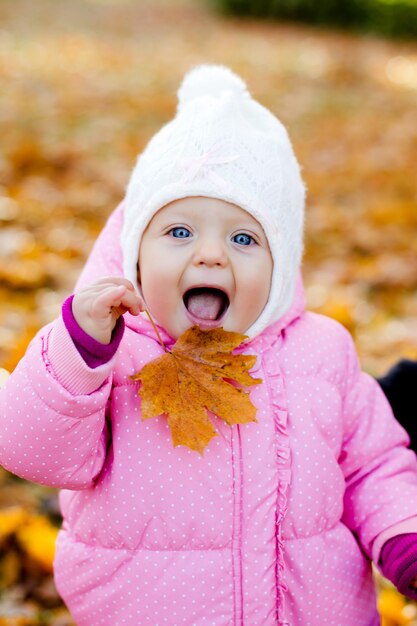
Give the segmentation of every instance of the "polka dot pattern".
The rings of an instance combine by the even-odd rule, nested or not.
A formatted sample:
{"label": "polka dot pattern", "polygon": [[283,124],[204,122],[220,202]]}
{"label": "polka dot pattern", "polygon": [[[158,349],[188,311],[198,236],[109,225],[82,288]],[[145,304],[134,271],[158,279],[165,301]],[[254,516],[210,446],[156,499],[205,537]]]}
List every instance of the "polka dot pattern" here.
{"label": "polka dot pattern", "polygon": [[[65,522],[59,536],[55,567],[57,586],[79,626],[195,625],[306,626],[377,626],[378,622],[370,563],[374,539],[387,528],[414,516],[417,509],[417,469],[414,455],[404,448],[406,439],[374,380],[359,372],[352,342],[345,330],[325,317],[298,311],[287,319],[284,332],[273,326],[245,347],[258,358],[252,372],[265,381],[250,393],[257,408],[257,423],[231,428],[216,419],[218,434],[201,456],[183,447],[173,448],[166,420],[162,417],[141,421],[137,384],[128,377],[162,350],[146,330],[127,328],[120,350],[112,363],[94,378],[97,389],[89,389],[81,366],[65,370],[77,357],[66,343],[67,359],[53,357],[61,339],[48,327],[34,342],[1,393],[0,462],[12,471],[31,480],[64,488],[60,496]],[[83,393],[76,394],[77,376],[83,381]]]}

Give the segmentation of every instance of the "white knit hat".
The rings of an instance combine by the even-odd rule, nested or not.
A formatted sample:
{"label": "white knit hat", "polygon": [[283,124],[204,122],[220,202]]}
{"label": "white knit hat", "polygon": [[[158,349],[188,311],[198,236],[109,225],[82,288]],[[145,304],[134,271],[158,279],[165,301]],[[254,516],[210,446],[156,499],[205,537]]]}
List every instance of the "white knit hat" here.
{"label": "white knit hat", "polygon": [[152,138],[138,159],[127,188],[122,236],[123,266],[125,277],[137,286],[137,261],[141,238],[150,220],[160,208],[175,200],[190,196],[202,196],[224,200],[237,205],[252,215],[262,226],[268,240],[274,264],[269,298],[265,308],[246,334],[253,337],[288,311],[292,301],[302,254],[304,203],[305,192],[298,165],[286,129],[275,116],[251,97],[244,82],[227,67],[213,65],[201,65],[187,74],[178,92],[179,101],[176,117]]}

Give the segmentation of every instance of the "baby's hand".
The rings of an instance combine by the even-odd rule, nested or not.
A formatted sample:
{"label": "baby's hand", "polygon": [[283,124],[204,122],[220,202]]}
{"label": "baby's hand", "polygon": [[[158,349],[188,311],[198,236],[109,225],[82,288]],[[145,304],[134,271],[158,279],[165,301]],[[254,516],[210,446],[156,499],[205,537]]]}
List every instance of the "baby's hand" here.
{"label": "baby's hand", "polygon": [[107,277],[96,282],[75,294],[72,303],[72,311],[76,321],[85,332],[100,343],[109,344],[113,330],[119,317],[128,311],[133,315],[137,315],[145,309],[145,304],[136,292],[131,282],[121,277]]}

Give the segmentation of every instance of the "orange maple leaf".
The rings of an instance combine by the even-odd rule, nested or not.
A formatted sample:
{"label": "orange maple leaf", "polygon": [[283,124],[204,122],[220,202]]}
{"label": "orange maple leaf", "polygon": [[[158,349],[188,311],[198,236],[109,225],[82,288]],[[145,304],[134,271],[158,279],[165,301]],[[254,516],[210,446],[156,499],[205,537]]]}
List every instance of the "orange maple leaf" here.
{"label": "orange maple leaf", "polygon": [[206,330],[193,326],[182,334],[171,350],[144,366],[141,371],[131,377],[135,380],[140,380],[142,384],[139,393],[142,400],[142,420],[166,414],[174,446],[184,445],[201,453],[210,441],[217,433],[208,415],[210,411],[230,425],[256,422],[256,409],[250,400],[249,393],[243,388],[262,383],[261,379],[253,379],[248,372],[257,359],[255,355],[232,354],[232,350],[238,347],[247,336],[236,333],[225,331],[221,328]]}

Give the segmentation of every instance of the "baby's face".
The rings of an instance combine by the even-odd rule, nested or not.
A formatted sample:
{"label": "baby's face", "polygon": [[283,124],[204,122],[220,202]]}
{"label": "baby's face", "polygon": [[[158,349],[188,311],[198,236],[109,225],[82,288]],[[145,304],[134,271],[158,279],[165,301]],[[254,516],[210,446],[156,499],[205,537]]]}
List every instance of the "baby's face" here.
{"label": "baby's face", "polygon": [[168,204],[156,213],[144,233],[140,247],[138,280],[147,306],[151,313],[173,338],[177,339],[187,328],[197,325],[205,329],[222,327],[226,330],[244,333],[260,315],[268,299],[273,263],[266,237],[260,224],[249,214],[237,206],[224,201],[203,197],[188,197]]}

